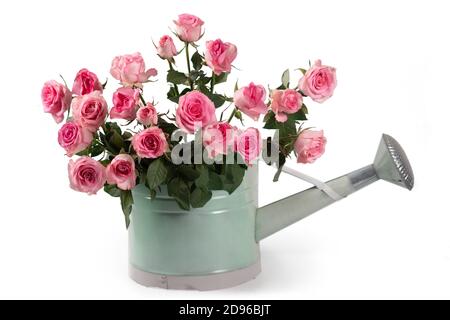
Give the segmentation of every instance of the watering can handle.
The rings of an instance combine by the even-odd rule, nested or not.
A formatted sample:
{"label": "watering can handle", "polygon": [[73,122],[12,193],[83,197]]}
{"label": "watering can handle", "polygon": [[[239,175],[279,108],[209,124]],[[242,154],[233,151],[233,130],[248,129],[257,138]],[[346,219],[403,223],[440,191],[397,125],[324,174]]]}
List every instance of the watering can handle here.
{"label": "watering can handle", "polygon": [[[298,178],[312,184],[325,193],[331,198],[336,201],[342,199],[343,197],[338,193],[329,185],[328,184],[308,175],[289,167],[285,165],[282,168],[282,172],[284,172],[288,174]],[[276,168],[276,164],[271,165]]]}

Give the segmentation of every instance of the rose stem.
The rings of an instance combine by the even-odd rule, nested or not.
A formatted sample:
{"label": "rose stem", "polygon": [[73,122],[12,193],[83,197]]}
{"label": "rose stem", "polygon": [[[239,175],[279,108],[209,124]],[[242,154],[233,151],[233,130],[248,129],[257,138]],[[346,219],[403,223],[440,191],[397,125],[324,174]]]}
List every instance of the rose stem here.
{"label": "rose stem", "polygon": [[212,72],[211,85],[211,94],[214,94],[215,78],[215,74],[216,73]]}
{"label": "rose stem", "polygon": [[190,79],[191,73],[190,57],[189,54],[189,42],[185,42],[185,48],[187,64],[188,72],[188,79],[190,86],[191,90],[193,90],[193,84],[191,78]]}
{"label": "rose stem", "polygon": [[234,108],[228,120],[226,121],[229,123],[230,123],[236,113],[237,110],[238,109]]}

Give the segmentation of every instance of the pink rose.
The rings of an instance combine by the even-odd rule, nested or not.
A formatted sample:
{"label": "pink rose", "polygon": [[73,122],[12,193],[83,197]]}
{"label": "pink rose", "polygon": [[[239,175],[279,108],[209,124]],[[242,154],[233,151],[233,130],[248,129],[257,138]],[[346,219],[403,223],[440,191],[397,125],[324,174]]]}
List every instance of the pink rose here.
{"label": "pink rose", "polygon": [[178,20],[174,21],[176,28],[176,33],[181,40],[187,42],[194,42],[200,39],[202,32],[202,25],[205,23],[201,19],[193,15],[187,14],[182,14],[178,16]]}
{"label": "pink rose", "polygon": [[73,117],[75,121],[83,127],[93,132],[95,132],[104,122],[108,112],[107,108],[107,104],[105,100],[99,91],[94,91],[94,92],[81,96],[79,96],[73,99],[72,104]]}
{"label": "pink rose", "polygon": [[308,96],[313,100],[320,103],[323,102],[332,96],[337,84],[336,76],[336,72],[335,68],[327,66],[322,65],[321,60],[317,60],[314,64],[299,81],[299,88],[304,94]]}
{"label": "pink rose", "polygon": [[323,130],[319,131],[307,130],[303,130],[300,134],[297,139],[294,146],[295,151],[297,155],[297,163],[312,163],[322,155],[325,151],[325,146],[327,141],[323,134]]}
{"label": "pink rose", "polygon": [[197,125],[202,128],[212,123],[216,122],[215,107],[212,101],[204,94],[198,91],[191,91],[180,97],[178,106],[176,110],[176,122],[179,127],[190,133],[194,133]]}
{"label": "pink rose", "polygon": [[235,149],[242,157],[246,163],[250,165],[259,155],[261,151],[261,147],[262,143],[258,129],[251,127],[240,133],[239,134],[236,139],[235,144]]}
{"label": "pink rose", "polygon": [[141,107],[137,112],[137,120],[142,124],[146,126],[153,125],[157,125],[158,119],[158,117],[156,109],[151,103],[147,103],[146,107]]}
{"label": "pink rose", "polygon": [[71,100],[71,93],[66,86],[55,81],[52,80],[45,83],[42,89],[41,94],[42,103],[44,108],[44,112],[51,114],[56,122],[59,123],[64,119],[64,114],[67,110],[70,104]]}
{"label": "pink rose", "polygon": [[233,146],[234,138],[234,128],[227,122],[218,122],[209,125],[204,128],[202,134],[203,144],[208,153],[209,157],[214,158],[218,155],[222,155],[227,154],[229,146]]}
{"label": "pink rose", "polygon": [[91,72],[87,69],[81,69],[77,74],[74,81],[72,92],[77,95],[82,95],[90,93],[94,91],[98,91],[103,92],[103,87],[98,79],[97,75]]}
{"label": "pink rose", "polygon": [[237,50],[236,46],[232,44],[227,42],[223,42],[219,39],[212,41],[206,41],[206,47],[205,60],[207,64],[213,71],[216,75],[220,75],[223,72],[231,72],[231,65],[237,55]]}
{"label": "pink rose", "polygon": [[159,46],[157,48],[157,52],[160,57],[164,59],[170,59],[174,57],[174,56],[178,54],[178,51],[177,51],[172,38],[167,35],[165,35],[160,38],[159,42]]}
{"label": "pink rose", "polygon": [[160,128],[156,127],[150,127],[140,132],[133,136],[132,141],[132,145],[137,154],[141,158],[157,158],[163,155],[168,149],[168,144],[164,132]]}
{"label": "pink rose", "polygon": [[136,112],[137,106],[139,102],[139,94],[140,94],[138,89],[133,89],[129,87],[124,87],[117,89],[113,96],[113,106],[110,111],[110,118],[113,119],[117,118],[120,119],[124,119],[130,121],[134,120],[136,117]]}
{"label": "pink rose", "polygon": [[96,194],[104,185],[106,181],[106,176],[105,167],[99,162],[87,156],[83,156],[76,160],[77,161],[70,160],[68,166],[68,170],[70,183],[70,187],[75,190],[80,192],[84,192],[90,194]]}
{"label": "pink rose", "polygon": [[119,189],[124,190],[130,190],[134,188],[136,184],[136,175],[135,164],[133,159],[130,155],[126,154],[118,154],[106,168],[106,176],[108,184],[116,184]]}
{"label": "pink rose", "polygon": [[251,118],[256,121],[258,120],[260,115],[267,113],[267,106],[264,101],[266,96],[265,88],[261,85],[256,85],[252,82],[247,86],[241,88],[235,92],[234,97],[234,103],[236,107]]}
{"label": "pink rose", "polygon": [[292,89],[287,89],[285,90],[276,90],[272,91],[272,100],[271,107],[276,116],[276,120],[280,122],[284,122],[288,120],[287,114],[292,114],[296,112],[301,109],[303,103],[303,99],[301,94],[296,91]]}
{"label": "pink rose", "polygon": [[157,71],[153,68],[146,70],[145,63],[140,53],[131,54],[120,56],[115,57],[112,63],[111,67],[110,72],[113,77],[118,80],[125,86],[141,86],[141,84],[147,81],[149,77],[157,75]]}
{"label": "pink rose", "polygon": [[75,154],[87,148],[91,143],[93,139],[93,134],[87,129],[82,127],[76,123],[72,122],[67,122],[62,126],[58,132],[58,142],[62,148],[66,149],[67,156],[71,157]]}

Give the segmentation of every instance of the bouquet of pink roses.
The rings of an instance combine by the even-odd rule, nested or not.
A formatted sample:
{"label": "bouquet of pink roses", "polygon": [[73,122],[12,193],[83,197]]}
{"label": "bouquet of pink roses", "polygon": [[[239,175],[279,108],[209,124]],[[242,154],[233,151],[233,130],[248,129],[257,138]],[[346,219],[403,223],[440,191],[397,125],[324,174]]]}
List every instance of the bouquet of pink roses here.
{"label": "bouquet of pink roses", "polygon": [[[304,102],[307,98],[320,103],[331,97],[336,86],[335,68],[323,65],[319,59],[307,69],[297,69],[302,75],[297,85],[291,85],[289,69],[282,74],[280,87],[266,90],[263,85],[251,83],[241,87],[236,83],[233,96],[217,92],[220,84],[227,81],[237,55],[237,46],[221,39],[206,41],[204,48],[197,44],[204,34],[202,20],[194,15],[181,14],[175,22],[175,33],[180,42],[177,46],[169,35],[163,36],[155,46],[158,56],[168,61],[168,70],[165,76],[169,87],[166,98],[174,104],[175,114],[159,112],[155,102],[146,100],[143,89],[144,84],[151,83],[158,73],[154,68],[147,69],[142,56],[138,53],[114,57],[111,67],[111,75],[120,82],[120,87],[114,92],[111,109],[102,95],[107,83],[102,84],[94,73],[84,68],[77,73],[71,91],[67,85],[53,81],[46,82],[42,90],[42,100],[44,111],[51,114],[57,123],[65,122],[58,131],[58,141],[68,157],[77,156],[75,160],[69,160],[68,170],[71,189],[93,195],[102,188],[113,197],[120,197],[123,211],[128,225],[133,201],[131,190],[138,184],[145,184],[151,197],[155,197],[162,184],[167,186],[168,194],[174,198],[182,209],[202,207],[209,201],[214,190],[224,190],[231,194],[241,183],[246,169],[263,153],[267,163],[276,163],[280,171],[287,157],[294,151],[299,163],[311,163],[323,154],[326,141],[322,131],[302,129],[302,123],[307,120],[308,110]],[[253,121],[263,120],[265,129],[275,130],[277,134],[262,141],[259,129],[243,126],[249,119]],[[178,68],[174,58],[182,55],[186,57],[187,67],[185,71]],[[196,138],[189,140],[188,134],[194,134]]]}

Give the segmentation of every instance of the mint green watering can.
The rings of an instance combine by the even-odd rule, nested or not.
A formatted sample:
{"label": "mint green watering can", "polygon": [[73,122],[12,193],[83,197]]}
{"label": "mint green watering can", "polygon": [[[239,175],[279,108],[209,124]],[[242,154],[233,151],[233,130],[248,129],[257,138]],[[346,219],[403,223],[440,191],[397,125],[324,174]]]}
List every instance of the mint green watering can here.
{"label": "mint green watering can", "polygon": [[[137,186],[133,191],[134,203],[129,230],[129,263],[130,277],[141,285],[171,289],[186,289],[209,290],[234,286],[255,278],[261,272],[259,243],[263,239],[338,200],[380,179],[385,180],[411,190],[414,183],[413,172],[405,153],[397,141],[388,135],[383,134],[374,163],[340,177],[303,191],[263,207],[258,207],[258,175],[256,166],[248,170],[241,186],[230,195],[224,191],[214,192],[211,200],[202,208],[185,211],[180,210],[176,202],[167,195],[167,190],[162,189],[155,199],[149,199],[147,189],[143,186]],[[293,174],[292,170],[286,169],[287,172]]]}

